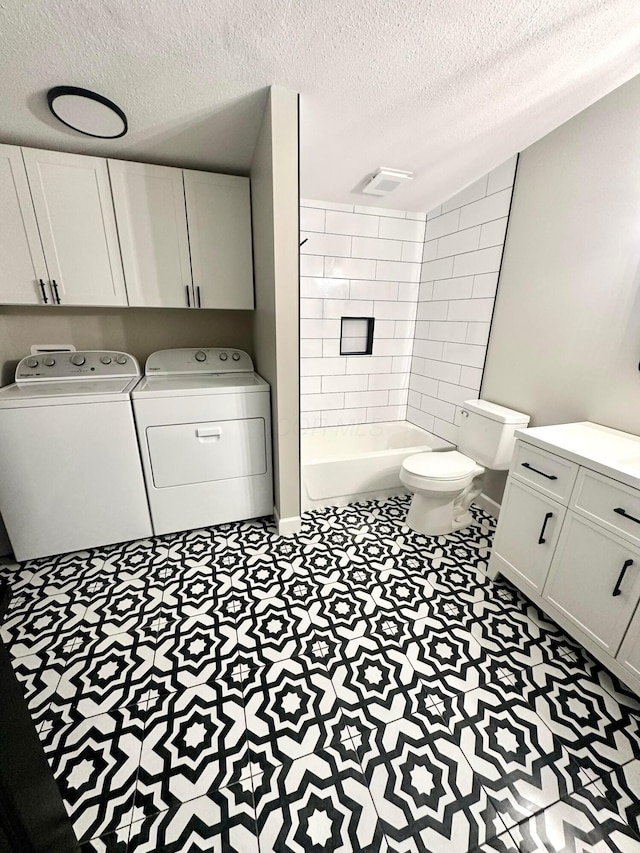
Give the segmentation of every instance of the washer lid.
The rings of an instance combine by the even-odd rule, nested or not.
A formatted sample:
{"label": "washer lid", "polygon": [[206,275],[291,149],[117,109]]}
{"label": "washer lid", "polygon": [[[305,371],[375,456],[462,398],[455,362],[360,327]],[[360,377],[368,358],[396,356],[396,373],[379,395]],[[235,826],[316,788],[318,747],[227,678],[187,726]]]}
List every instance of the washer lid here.
{"label": "washer lid", "polygon": [[417,454],[404,459],[403,466],[406,471],[412,474],[432,479],[445,480],[456,480],[461,479],[473,473],[478,467],[476,462],[458,451],[448,451],[444,452],[429,452]]}
{"label": "washer lid", "polygon": [[129,378],[116,379],[80,379],[31,382],[26,384],[13,384],[0,388],[0,408],[12,408],[109,402],[129,400],[130,392],[137,380]]}
{"label": "washer lid", "polygon": [[151,376],[145,376],[136,387],[131,396],[135,400],[139,400],[177,396],[193,396],[213,394],[222,394],[264,392],[269,390],[269,384],[256,373],[206,374],[187,374]]}

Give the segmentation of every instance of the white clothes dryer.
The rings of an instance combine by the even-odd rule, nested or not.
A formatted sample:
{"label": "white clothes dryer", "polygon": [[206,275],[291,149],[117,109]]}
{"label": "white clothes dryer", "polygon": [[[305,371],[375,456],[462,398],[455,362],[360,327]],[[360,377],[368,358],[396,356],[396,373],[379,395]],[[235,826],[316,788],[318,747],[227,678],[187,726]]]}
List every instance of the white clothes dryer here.
{"label": "white clothes dryer", "polygon": [[154,532],[158,535],[273,514],[270,387],[255,371],[250,356],[241,350],[210,348],[206,349],[172,349],[153,353],[147,360],[144,380],[131,392]]}
{"label": "white clothes dryer", "polygon": [[0,508],[17,561],[21,561],[147,537],[152,531],[130,395],[131,390],[141,377],[137,360],[127,353],[106,351],[84,351],[23,357],[16,368],[15,383],[0,389]]}

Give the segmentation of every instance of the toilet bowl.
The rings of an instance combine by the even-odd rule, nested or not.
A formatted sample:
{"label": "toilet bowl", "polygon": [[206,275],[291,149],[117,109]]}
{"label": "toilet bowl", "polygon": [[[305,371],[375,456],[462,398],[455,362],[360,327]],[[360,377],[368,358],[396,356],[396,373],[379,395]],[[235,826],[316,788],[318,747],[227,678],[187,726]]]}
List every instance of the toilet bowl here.
{"label": "toilet bowl", "polygon": [[481,493],[481,483],[485,468],[458,451],[430,452],[413,455],[404,460],[400,474],[400,480],[414,494],[406,522],[411,529],[427,535],[442,535],[467,526],[473,521],[469,511],[470,504]]}
{"label": "toilet bowl", "polygon": [[481,492],[485,470],[505,470],[509,468],[515,443],[515,431],[526,427],[530,421],[527,415],[484,400],[466,401],[460,411],[458,450],[420,453],[406,458],[401,466],[400,481],[414,494],[405,524],[417,532],[429,535],[443,535],[470,525],[474,521],[468,508]]}

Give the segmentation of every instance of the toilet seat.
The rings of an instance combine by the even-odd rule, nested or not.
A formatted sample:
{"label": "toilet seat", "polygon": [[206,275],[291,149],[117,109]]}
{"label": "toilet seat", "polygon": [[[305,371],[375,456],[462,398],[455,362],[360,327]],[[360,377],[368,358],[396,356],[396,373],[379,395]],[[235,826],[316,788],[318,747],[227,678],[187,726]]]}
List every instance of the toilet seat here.
{"label": "toilet seat", "polygon": [[470,458],[457,451],[447,451],[445,452],[426,452],[407,457],[402,464],[400,480],[408,486],[418,489],[430,489],[436,491],[452,491],[461,490],[471,483],[476,475],[483,473],[485,469]]}

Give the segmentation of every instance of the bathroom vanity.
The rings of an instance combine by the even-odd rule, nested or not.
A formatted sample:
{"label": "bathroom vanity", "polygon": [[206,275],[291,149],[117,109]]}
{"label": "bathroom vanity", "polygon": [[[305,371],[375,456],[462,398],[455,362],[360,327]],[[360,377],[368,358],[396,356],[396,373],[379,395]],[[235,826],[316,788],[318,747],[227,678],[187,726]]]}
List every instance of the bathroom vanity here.
{"label": "bathroom vanity", "polygon": [[491,579],[502,573],[626,684],[640,695],[640,437],[588,422],[519,430],[487,573]]}

